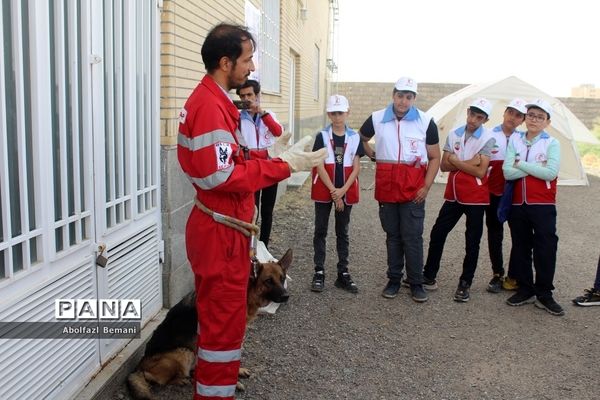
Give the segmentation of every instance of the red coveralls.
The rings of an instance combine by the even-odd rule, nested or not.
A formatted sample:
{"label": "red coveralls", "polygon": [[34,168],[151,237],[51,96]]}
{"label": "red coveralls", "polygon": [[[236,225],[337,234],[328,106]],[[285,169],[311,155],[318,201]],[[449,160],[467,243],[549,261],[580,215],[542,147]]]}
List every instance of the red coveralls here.
{"label": "red coveralls", "polygon": [[[186,242],[187,254],[195,276],[195,288],[197,296],[198,328],[198,344],[194,399],[233,399],[240,364],[241,348],[246,326],[247,289],[250,269],[249,240],[240,232],[215,221],[195,206],[191,212],[186,227]],[[269,160],[244,160],[238,141],[239,112],[232,102],[211,76],[206,75],[189,98],[180,114],[178,142],[178,159],[184,172],[192,182],[199,200],[211,210],[248,222],[252,219],[254,211],[254,192],[287,178],[290,174],[289,165],[279,159]]]}

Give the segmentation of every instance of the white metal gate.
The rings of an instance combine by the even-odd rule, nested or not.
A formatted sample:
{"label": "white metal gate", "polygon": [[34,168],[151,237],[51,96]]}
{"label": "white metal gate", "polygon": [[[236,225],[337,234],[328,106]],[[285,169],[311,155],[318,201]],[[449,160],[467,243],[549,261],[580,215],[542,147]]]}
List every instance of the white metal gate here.
{"label": "white metal gate", "polygon": [[[160,309],[162,301],[160,285],[160,205],[158,119],[158,17],[155,3],[147,0],[88,0],[48,1],[6,0],[0,4],[0,54],[4,55],[0,62],[0,321],[53,321],[55,298],[141,298],[144,323]],[[0,398],[67,398],[78,391],[97,370],[125,344],[125,340],[0,339]],[[95,264],[98,246],[105,246],[108,263],[104,269]]]}

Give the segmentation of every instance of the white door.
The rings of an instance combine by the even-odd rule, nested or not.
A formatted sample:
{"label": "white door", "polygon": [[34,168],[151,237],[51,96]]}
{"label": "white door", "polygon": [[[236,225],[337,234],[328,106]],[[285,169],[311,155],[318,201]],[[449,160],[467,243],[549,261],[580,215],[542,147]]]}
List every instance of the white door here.
{"label": "white door", "polygon": [[[157,16],[156,3],[145,0],[86,0],[46,1],[9,0],[1,2],[0,79],[0,321],[53,321],[55,298],[141,298],[144,323],[161,308],[159,251],[161,246],[159,182]],[[0,399],[27,398],[66,399],[81,389],[103,364],[125,344],[123,340],[21,339],[0,339]],[[99,245],[105,245],[108,264],[104,268],[96,265],[96,252]]]}
{"label": "white door", "polygon": [[[97,268],[99,298],[141,299],[143,323],[153,316],[162,306],[159,263],[160,229],[160,207],[158,121],[158,41],[156,5],[148,0],[92,1],[91,52],[94,62],[91,67],[92,87],[92,106],[94,141],[95,203],[95,230],[97,243],[102,248],[106,248],[107,266]],[[100,352],[103,363],[112,357],[125,341],[101,340]]]}

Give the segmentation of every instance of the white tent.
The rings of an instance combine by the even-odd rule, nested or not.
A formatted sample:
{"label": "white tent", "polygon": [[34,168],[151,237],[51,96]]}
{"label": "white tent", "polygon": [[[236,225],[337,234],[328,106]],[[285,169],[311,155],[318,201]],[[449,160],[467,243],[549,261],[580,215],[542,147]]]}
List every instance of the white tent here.
{"label": "white tent", "polygon": [[[596,144],[600,143],[568,108],[557,99],[543,92],[529,84],[513,76],[496,82],[484,84],[473,84],[442,98],[427,111],[434,119],[438,126],[440,134],[440,146],[444,145],[449,130],[465,124],[468,106],[477,98],[484,97],[491,101],[493,105],[492,113],[485,127],[492,128],[501,123],[506,106],[513,98],[521,98],[529,101],[540,97],[552,105],[554,111],[551,118],[551,123],[547,130],[549,134],[559,140],[561,147],[561,163],[558,183],[562,185],[588,185],[588,181],[582,165],[575,141]],[[446,181],[446,174],[440,173],[435,181]],[[524,124],[517,129],[526,130]]]}

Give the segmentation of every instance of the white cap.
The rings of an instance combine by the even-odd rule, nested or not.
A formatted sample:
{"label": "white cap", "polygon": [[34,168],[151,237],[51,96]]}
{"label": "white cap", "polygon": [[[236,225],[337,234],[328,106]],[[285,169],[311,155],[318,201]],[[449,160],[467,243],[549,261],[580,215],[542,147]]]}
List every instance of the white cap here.
{"label": "white cap", "polygon": [[549,117],[550,117],[553,111],[553,109],[549,103],[543,99],[539,98],[532,101],[525,105],[525,106],[528,110],[530,107],[536,107],[541,109],[547,113]]}
{"label": "white cap", "polygon": [[349,103],[346,97],[341,95],[333,95],[327,100],[326,111],[329,112],[334,112],[339,111],[344,112],[348,112],[349,108]]}
{"label": "white cap", "polygon": [[522,99],[518,98],[516,98],[506,105],[506,106],[514,109],[518,111],[523,114],[526,114],[527,110],[526,106],[526,101]]}
{"label": "white cap", "polygon": [[409,91],[413,92],[417,95],[417,83],[414,79],[407,77],[402,77],[397,80],[397,81],[394,86],[396,90],[401,91]]}
{"label": "white cap", "polygon": [[478,109],[482,111],[489,117],[491,114],[492,109],[492,105],[490,101],[485,98],[478,98],[472,103],[471,103],[470,107],[473,107]]}

